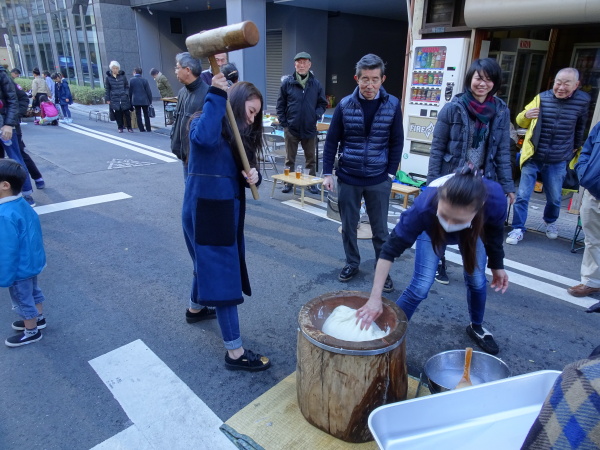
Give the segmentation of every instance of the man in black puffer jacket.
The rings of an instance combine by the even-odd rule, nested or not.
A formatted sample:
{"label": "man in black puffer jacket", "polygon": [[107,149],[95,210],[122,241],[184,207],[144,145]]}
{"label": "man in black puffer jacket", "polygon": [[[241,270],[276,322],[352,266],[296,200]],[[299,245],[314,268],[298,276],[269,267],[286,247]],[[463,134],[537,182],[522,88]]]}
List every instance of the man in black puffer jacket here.
{"label": "man in black puffer jacket", "polygon": [[[403,147],[403,132],[400,101],[395,96],[388,94],[382,86],[385,79],[384,71],[385,67],[384,62],[377,55],[367,54],[357,63],[355,79],[358,85],[353,94],[346,97],[337,105],[326,138],[323,158],[324,188],[331,191],[333,187],[332,172],[336,153],[340,153],[336,174],[338,178],[338,202],[342,225],[342,236],[346,259],[346,264],[338,277],[340,281],[345,282],[353,278],[359,271],[360,257],[357,240],[357,228],[360,218],[361,199],[364,198],[373,236],[372,241],[375,252],[375,264],[379,256],[381,249],[388,235],[388,212],[392,181],[398,169]],[[383,290],[387,292],[393,292],[393,283],[388,274]]]}
{"label": "man in black puffer jacket", "polygon": [[[562,197],[562,188],[568,162],[573,158],[574,154],[584,143],[584,133],[589,112],[590,96],[586,93],[577,89],[579,85],[579,72],[573,68],[564,68],[557,73],[552,89],[542,92],[518,115],[516,120],[518,125],[525,128],[534,127],[532,137],[528,140],[528,134],[521,153],[521,176],[514,208],[512,228],[506,240],[507,244],[515,245],[522,240],[527,216],[529,199],[534,189],[538,173],[541,174],[546,200],[543,218],[546,225],[546,236],[550,239],[558,238],[557,220],[559,216]],[[533,149],[526,153],[525,148]]]}
{"label": "man in black puffer jacket", "polygon": [[192,115],[203,107],[204,101],[209,87],[200,77],[202,70],[201,62],[197,59],[193,58],[189,52],[184,52],[176,55],[176,75],[178,79],[184,86],[178,93],[178,100],[174,116],[174,121],[170,136],[171,138],[171,151],[182,161],[184,169],[184,180],[187,179],[187,167],[189,151],[189,122]]}
{"label": "man in black puffer jacket", "polygon": [[[316,139],[317,135],[316,122],[321,118],[327,107],[327,102],[322,85],[314,76],[310,70],[311,66],[311,55],[306,52],[300,52],[295,57],[295,73],[284,78],[280,89],[280,93],[277,103],[277,113],[279,122],[284,129],[286,156],[285,166],[294,171],[299,142],[301,143],[304,153],[307,168],[312,176],[316,176]],[[287,193],[291,191],[292,185],[287,183],[281,192]],[[308,189],[314,194],[319,193],[315,185]]]}
{"label": "man in black puffer jacket", "polygon": [[[32,187],[30,177],[20,151],[17,135],[13,131],[18,122],[19,106],[15,84],[7,73],[5,68],[0,66],[0,100],[2,104],[0,111],[3,123],[2,127],[0,128],[1,134],[2,145],[7,156],[20,164],[27,173],[26,179],[22,189],[22,194],[25,199],[32,207],[36,205],[32,197]],[[11,142],[7,145],[5,142]]]}

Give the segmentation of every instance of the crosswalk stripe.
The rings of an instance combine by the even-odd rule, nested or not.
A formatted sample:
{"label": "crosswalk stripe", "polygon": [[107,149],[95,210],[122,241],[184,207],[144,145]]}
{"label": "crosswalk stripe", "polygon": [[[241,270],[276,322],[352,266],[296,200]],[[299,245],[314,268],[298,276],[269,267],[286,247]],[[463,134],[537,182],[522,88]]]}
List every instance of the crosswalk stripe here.
{"label": "crosswalk stripe", "polygon": [[119,193],[108,194],[62,202],[51,204],[38,206],[33,209],[39,215],[40,215],[77,208],[87,206],[131,198],[131,196],[122,192],[117,192]]}
{"label": "crosswalk stripe", "polygon": [[[96,132],[80,126],[72,124],[62,124],[61,122],[60,126],[71,131],[113,144],[156,159],[166,162],[177,162],[178,160],[173,154],[144,144],[140,144],[121,138],[112,136],[105,133]],[[151,149],[151,151],[143,149],[143,147]]]}
{"label": "crosswalk stripe", "polygon": [[[177,449],[188,448],[233,450],[238,448],[218,429],[223,423],[213,411],[142,341],[138,339],[88,362],[118,402],[134,425],[98,445],[93,449],[136,448]],[[150,443],[150,447],[138,445],[145,442]]]}

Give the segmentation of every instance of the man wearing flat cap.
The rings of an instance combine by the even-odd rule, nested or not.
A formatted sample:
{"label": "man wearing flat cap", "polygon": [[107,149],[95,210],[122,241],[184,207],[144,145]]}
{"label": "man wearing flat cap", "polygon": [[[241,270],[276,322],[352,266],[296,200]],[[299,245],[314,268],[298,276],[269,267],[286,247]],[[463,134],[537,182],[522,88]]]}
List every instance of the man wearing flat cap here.
{"label": "man wearing flat cap", "polygon": [[[294,57],[295,72],[283,79],[277,104],[278,121],[284,129],[286,152],[285,166],[290,168],[293,173],[295,169],[296,158],[299,142],[304,151],[306,169],[309,169],[311,175],[315,176],[316,159],[316,139],[317,135],[316,122],[321,118],[327,107],[327,102],[322,85],[310,71],[311,65],[311,56],[306,52],[300,52]],[[286,184],[281,192],[286,193],[290,192],[292,188],[291,184]],[[315,185],[308,188],[312,194],[320,193]]]}

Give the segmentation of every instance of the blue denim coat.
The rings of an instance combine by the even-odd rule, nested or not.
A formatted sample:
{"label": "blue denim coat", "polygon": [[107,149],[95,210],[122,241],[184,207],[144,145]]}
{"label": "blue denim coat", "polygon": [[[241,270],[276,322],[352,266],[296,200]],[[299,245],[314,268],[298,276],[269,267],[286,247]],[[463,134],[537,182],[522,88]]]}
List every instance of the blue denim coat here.
{"label": "blue denim coat", "polygon": [[227,94],[219,89],[211,87],[206,97],[202,114],[192,121],[190,128],[190,150],[188,162],[188,177],[186,181],[182,212],[182,221],[185,240],[194,264],[194,287],[192,294],[192,302],[207,306],[218,306],[237,305],[244,301],[242,293],[252,295],[245,260],[244,237],[243,233],[245,212],[245,193],[246,183],[235,161],[230,144],[222,135],[223,119],[225,115]]}
{"label": "blue denim coat", "polygon": [[41,225],[37,214],[21,195],[0,199],[0,287],[9,287],[16,281],[24,280],[39,275],[46,265],[46,258],[43,243]]}

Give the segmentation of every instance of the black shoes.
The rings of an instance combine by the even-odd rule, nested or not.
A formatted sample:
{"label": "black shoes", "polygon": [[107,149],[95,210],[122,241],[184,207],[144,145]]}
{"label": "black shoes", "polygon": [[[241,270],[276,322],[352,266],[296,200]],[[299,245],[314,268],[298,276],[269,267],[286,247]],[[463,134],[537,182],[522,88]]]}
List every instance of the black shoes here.
{"label": "black shoes", "polygon": [[308,188],[309,192],[313,194],[320,195],[320,191],[316,185],[313,185]]}
{"label": "black shoes", "polygon": [[357,274],[358,274],[359,270],[357,267],[351,267],[350,265],[346,265],[342,270],[340,273],[339,278],[338,276],[339,281],[346,282],[350,280]]}
{"label": "black shoes", "polygon": [[439,263],[438,266],[435,277],[435,281],[441,284],[445,285],[449,284],[449,279],[446,271],[446,267],[444,263]]}
{"label": "black shoes", "polygon": [[[19,320],[12,323],[12,328],[17,331],[24,331],[26,328],[23,320]],[[44,318],[40,320],[38,317],[37,323],[37,327],[38,329],[42,329],[46,328],[46,319]]]}
{"label": "black shoes", "polygon": [[285,183],[283,189],[282,188],[282,193],[288,193],[292,191],[292,185],[287,183]]}
{"label": "black shoes", "polygon": [[499,352],[499,348],[492,335],[489,331],[482,327],[482,333],[478,333],[473,329],[472,324],[468,324],[470,325],[466,329],[467,333],[480,348],[487,353],[495,355]]}
{"label": "black shoes", "polygon": [[39,329],[35,335],[27,336],[25,332],[10,337],[5,340],[5,345],[9,347],[17,347],[33,343],[38,341],[42,338],[42,334]]}
{"label": "black shoes", "polygon": [[388,275],[385,281],[383,288],[383,292],[389,293],[394,291],[394,287],[393,282],[390,276],[391,275]]}
{"label": "black shoes", "polygon": [[226,351],[225,358],[225,367],[230,370],[260,371],[268,369],[271,365],[271,363],[268,357],[255,353],[250,350],[246,349],[242,355],[237,359],[231,359]]}
{"label": "black shoes", "polygon": [[216,319],[216,310],[213,308],[203,307],[199,312],[195,313],[190,312],[189,309],[186,309],[186,319],[187,323],[195,323],[203,320]]}

